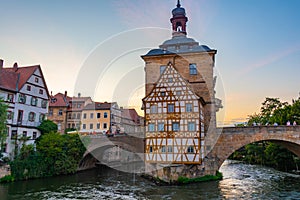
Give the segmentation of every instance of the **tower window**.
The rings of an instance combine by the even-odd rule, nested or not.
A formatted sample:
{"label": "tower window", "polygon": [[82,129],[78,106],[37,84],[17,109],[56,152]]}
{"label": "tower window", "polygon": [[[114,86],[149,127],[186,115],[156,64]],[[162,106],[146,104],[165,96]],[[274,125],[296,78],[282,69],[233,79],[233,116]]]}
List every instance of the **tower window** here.
{"label": "tower window", "polygon": [[161,146],[161,152],[164,153],[166,152],[166,148],[163,144],[163,146]]}
{"label": "tower window", "polygon": [[168,112],[170,113],[174,112],[175,108],[174,110],[174,104],[168,104]]}
{"label": "tower window", "polygon": [[158,131],[164,131],[164,123],[158,123]]}
{"label": "tower window", "polygon": [[170,144],[168,147],[168,152],[173,152],[173,148]]}
{"label": "tower window", "polygon": [[165,71],[166,67],[167,66],[162,65],[161,67],[160,65],[160,74],[161,74]]}
{"label": "tower window", "polygon": [[177,32],[181,32],[182,31],[182,27],[181,22],[177,22],[176,25],[176,30]]}
{"label": "tower window", "polygon": [[177,132],[175,131],[179,131],[180,127],[179,129],[179,123],[177,122],[173,122],[172,125],[172,131]]}
{"label": "tower window", "polygon": [[196,75],[197,73],[197,68],[196,64],[192,63],[194,64],[189,64],[189,69],[190,75]]}
{"label": "tower window", "polygon": [[194,147],[193,146],[189,146],[187,150],[188,153],[194,153]]}
{"label": "tower window", "polygon": [[186,106],[186,112],[192,112],[193,111],[192,106],[192,104],[191,103],[187,103]]}
{"label": "tower window", "polygon": [[150,109],[151,113],[157,113],[157,105],[151,105]]}
{"label": "tower window", "polygon": [[151,145],[149,148],[149,152],[152,153],[153,151],[153,147]]}
{"label": "tower window", "polygon": [[189,122],[188,125],[188,131],[195,131],[195,123],[193,122]]}
{"label": "tower window", "polygon": [[154,132],[155,130],[155,124],[148,124],[148,131],[150,132]]}

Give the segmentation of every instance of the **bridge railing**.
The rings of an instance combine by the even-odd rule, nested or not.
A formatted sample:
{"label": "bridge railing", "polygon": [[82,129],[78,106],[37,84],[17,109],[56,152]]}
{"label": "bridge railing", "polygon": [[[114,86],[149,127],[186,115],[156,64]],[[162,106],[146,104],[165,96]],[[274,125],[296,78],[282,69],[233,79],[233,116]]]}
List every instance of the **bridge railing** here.
{"label": "bridge railing", "polygon": [[274,133],[280,133],[295,132],[299,132],[300,134],[300,126],[296,125],[297,126],[289,126],[281,125],[279,126],[254,126],[236,127],[221,127],[217,128],[217,131],[222,133],[223,134],[248,134],[246,133],[251,134],[259,132]]}

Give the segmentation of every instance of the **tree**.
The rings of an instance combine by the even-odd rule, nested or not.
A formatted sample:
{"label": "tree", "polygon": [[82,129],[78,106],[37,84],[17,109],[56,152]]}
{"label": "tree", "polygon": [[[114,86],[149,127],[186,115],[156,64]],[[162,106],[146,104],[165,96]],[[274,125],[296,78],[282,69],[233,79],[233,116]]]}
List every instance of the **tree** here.
{"label": "tree", "polygon": [[57,132],[58,129],[57,124],[56,125],[53,121],[49,120],[45,120],[36,128],[41,131],[41,135],[42,134],[53,132]]}
{"label": "tree", "polygon": [[1,151],[2,151],[4,143],[5,143],[7,135],[7,130],[6,126],[7,114],[8,105],[6,104],[5,103],[1,97],[0,99],[0,145],[1,145],[0,147]]}

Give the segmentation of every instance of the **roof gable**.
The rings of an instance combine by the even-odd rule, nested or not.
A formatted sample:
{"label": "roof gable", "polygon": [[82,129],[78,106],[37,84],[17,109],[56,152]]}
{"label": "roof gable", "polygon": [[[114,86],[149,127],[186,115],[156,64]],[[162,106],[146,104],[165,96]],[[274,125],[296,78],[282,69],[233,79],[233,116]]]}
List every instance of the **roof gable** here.
{"label": "roof gable", "polygon": [[40,67],[40,65],[29,66],[25,67],[18,67],[16,63],[13,68],[1,68],[0,71],[0,88],[8,89],[11,90],[16,91],[20,91],[23,87],[25,84],[34,73],[39,74],[43,81],[44,86],[49,97],[49,93],[44,77]]}
{"label": "roof gable", "polygon": [[157,83],[149,95],[144,98],[143,101],[151,101],[155,102],[160,101],[168,101],[189,100],[199,100],[200,98],[199,96],[195,94],[195,93],[190,86],[190,84],[182,77],[171,63],[170,62],[164,71],[159,78]]}

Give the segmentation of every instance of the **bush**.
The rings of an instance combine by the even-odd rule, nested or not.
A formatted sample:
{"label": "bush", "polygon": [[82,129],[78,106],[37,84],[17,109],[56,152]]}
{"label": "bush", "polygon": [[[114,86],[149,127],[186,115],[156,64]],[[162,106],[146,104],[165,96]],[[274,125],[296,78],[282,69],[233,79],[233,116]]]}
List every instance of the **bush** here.
{"label": "bush", "polygon": [[11,175],[7,175],[5,176],[0,179],[0,183],[4,183],[13,182],[15,180],[13,176]]}
{"label": "bush", "polygon": [[183,177],[179,177],[177,181],[180,184],[185,184],[192,183],[203,182],[210,181],[221,180],[223,177],[222,173],[218,171],[217,170],[216,175],[206,175],[202,177],[192,178]]}

